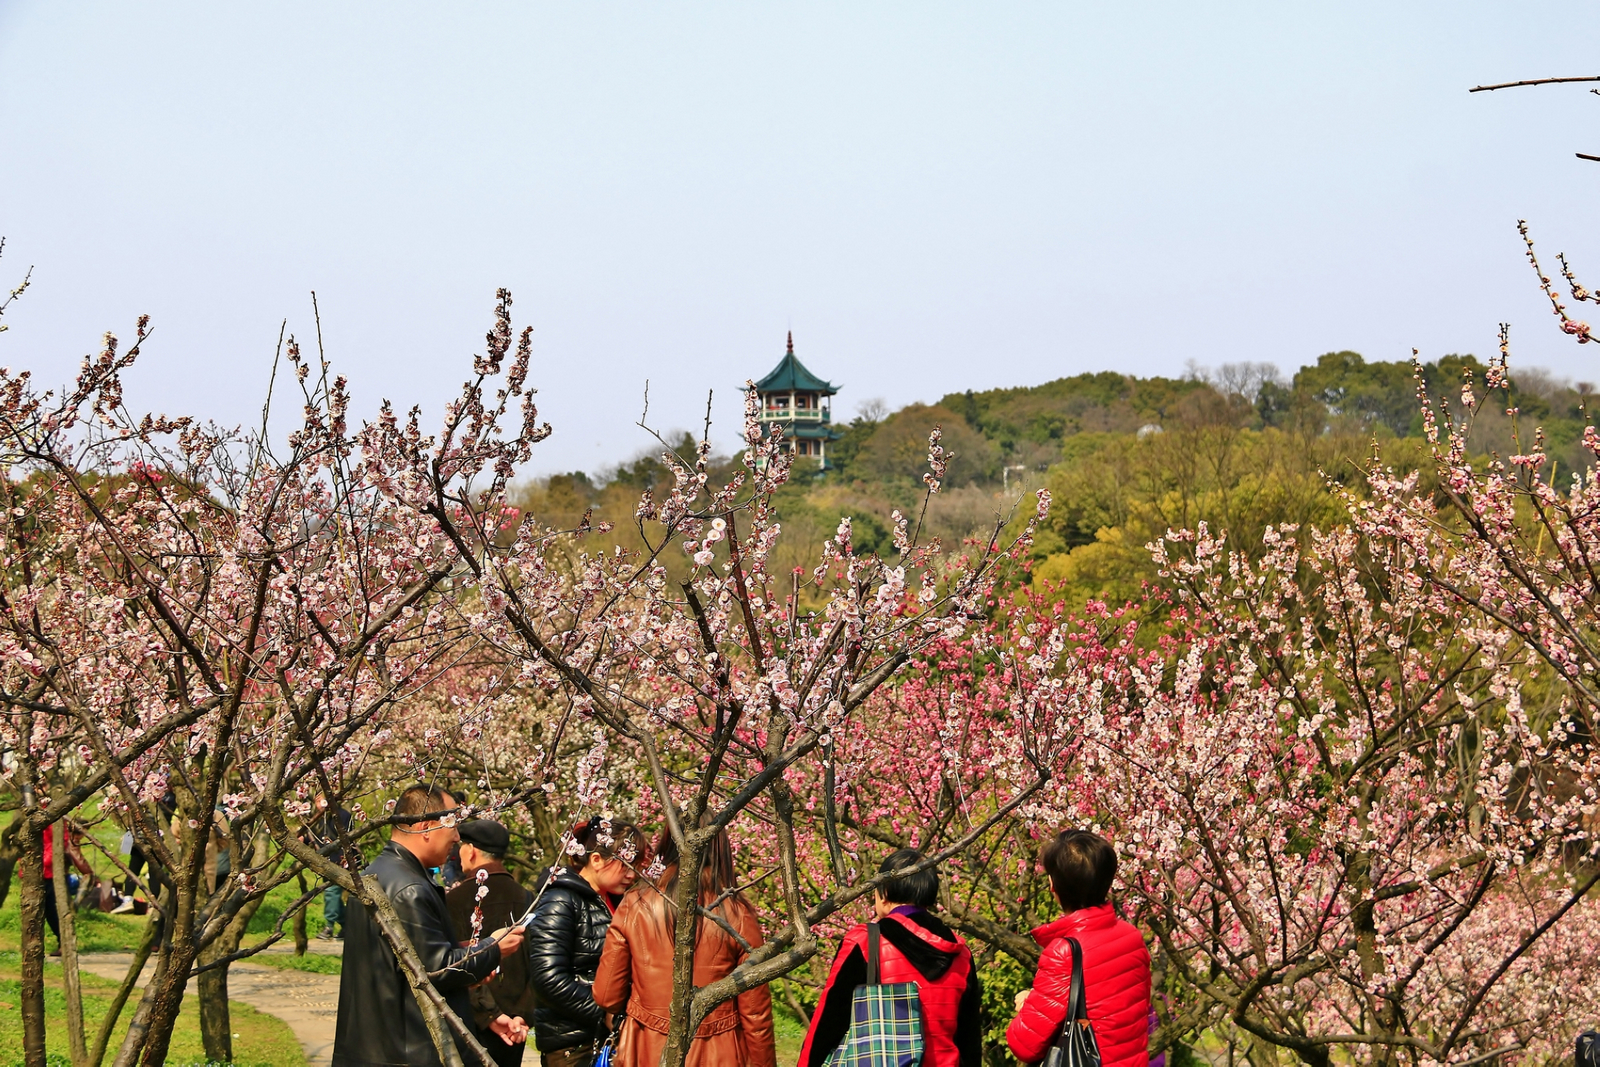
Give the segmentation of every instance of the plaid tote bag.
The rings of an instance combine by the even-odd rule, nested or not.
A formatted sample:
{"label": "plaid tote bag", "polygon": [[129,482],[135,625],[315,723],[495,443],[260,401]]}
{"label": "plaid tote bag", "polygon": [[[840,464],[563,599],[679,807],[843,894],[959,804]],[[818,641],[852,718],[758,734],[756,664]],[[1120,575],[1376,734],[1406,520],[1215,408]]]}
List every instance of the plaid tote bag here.
{"label": "plaid tote bag", "polygon": [[825,1061],[826,1067],[912,1067],[922,1062],[924,1051],[922,1008],[918,988],[915,982],[880,984],[880,931],[877,922],[868,925],[868,970],[866,984],[854,990],[852,1002],[852,1021],[841,1043]]}

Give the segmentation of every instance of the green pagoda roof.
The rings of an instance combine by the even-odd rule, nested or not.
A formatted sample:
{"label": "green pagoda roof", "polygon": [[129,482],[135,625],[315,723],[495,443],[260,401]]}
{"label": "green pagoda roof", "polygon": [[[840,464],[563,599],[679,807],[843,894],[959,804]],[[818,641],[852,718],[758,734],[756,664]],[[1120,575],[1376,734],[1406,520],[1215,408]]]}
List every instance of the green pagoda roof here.
{"label": "green pagoda roof", "polygon": [[778,392],[815,392],[831,396],[839,390],[832,384],[815,376],[795,356],[791,330],[788,336],[787,352],[775,369],[755,384],[757,393]]}
{"label": "green pagoda roof", "polygon": [[829,425],[819,422],[808,423],[803,421],[785,423],[785,437],[792,439],[817,439],[832,441],[840,439],[843,435]]}

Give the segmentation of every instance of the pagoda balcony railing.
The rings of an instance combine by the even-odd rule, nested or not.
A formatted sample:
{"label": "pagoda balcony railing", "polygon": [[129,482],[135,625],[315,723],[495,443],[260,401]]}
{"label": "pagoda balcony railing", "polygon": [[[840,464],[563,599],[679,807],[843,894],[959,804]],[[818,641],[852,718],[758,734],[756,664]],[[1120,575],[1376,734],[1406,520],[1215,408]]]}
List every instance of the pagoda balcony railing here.
{"label": "pagoda balcony railing", "polygon": [[831,424],[831,411],[827,409],[818,410],[800,409],[794,413],[786,406],[775,408],[763,408],[760,415],[761,421],[774,421],[825,424]]}

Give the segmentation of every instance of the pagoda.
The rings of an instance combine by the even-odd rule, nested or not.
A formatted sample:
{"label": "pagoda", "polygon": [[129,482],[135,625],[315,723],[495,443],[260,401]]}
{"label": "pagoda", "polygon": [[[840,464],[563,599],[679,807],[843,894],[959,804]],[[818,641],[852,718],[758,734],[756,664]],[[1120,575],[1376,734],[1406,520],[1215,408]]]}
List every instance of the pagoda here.
{"label": "pagoda", "polygon": [[786,354],[777,366],[753,386],[760,400],[760,419],[763,424],[777,423],[782,426],[785,440],[789,442],[796,456],[807,462],[814,461],[818,470],[828,469],[826,444],[843,436],[831,426],[831,398],[838,390],[836,386],[813,375],[795,356],[792,330],[788,336]]}

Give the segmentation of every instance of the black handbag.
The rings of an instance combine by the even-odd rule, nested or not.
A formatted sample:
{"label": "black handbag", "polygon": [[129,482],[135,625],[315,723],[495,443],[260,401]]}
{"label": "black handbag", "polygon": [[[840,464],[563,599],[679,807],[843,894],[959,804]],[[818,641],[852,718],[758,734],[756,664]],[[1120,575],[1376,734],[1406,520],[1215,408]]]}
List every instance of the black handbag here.
{"label": "black handbag", "polygon": [[1600,1067],[1600,1032],[1592,1031],[1584,1031],[1577,1039],[1575,1061],[1577,1067]]}
{"label": "black handbag", "polygon": [[1060,1032],[1043,1061],[1044,1067],[1100,1067],[1102,1060],[1096,1037],[1087,1016],[1084,999],[1083,968],[1081,945],[1075,938],[1068,938],[1072,959],[1072,970],[1067,1013]]}

